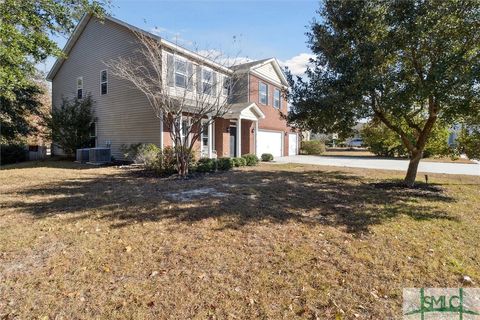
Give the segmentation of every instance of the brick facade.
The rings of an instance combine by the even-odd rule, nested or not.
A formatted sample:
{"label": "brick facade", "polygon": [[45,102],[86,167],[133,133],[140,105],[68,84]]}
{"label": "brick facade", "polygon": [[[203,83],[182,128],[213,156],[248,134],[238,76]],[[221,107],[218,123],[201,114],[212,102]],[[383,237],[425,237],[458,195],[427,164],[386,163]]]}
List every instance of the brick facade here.
{"label": "brick facade", "polygon": [[[281,117],[282,113],[286,115],[288,110],[287,105],[287,101],[282,92],[281,101],[280,109],[273,108],[273,93],[275,88],[281,90],[281,88],[267,79],[251,74],[249,76],[249,101],[256,103],[265,115],[265,119],[260,119],[258,124],[259,130],[268,130],[282,132],[284,136],[283,139],[284,143],[283,152],[284,157],[288,155],[289,145],[288,133],[293,132],[290,127],[287,126],[286,120]],[[268,95],[267,105],[260,103],[259,94],[259,83],[261,82],[265,83],[268,87],[267,91]]]}

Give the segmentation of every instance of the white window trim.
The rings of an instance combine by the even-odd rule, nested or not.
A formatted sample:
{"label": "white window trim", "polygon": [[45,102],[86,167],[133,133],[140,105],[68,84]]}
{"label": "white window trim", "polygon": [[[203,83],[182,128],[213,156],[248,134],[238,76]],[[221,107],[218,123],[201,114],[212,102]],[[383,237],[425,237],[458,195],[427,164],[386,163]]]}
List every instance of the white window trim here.
{"label": "white window trim", "polygon": [[[268,105],[268,84],[261,81],[259,81],[259,103],[263,105]],[[265,85],[266,89],[265,95],[266,99],[266,103],[263,103],[262,100],[262,95],[261,86],[262,84]]]}
{"label": "white window trim", "polygon": [[[101,70],[100,75],[100,94],[103,95],[107,95],[108,93],[108,73],[107,69],[103,69],[105,70]],[[104,93],[102,93],[102,85],[105,84],[106,84],[106,92]],[[106,74],[106,81],[102,81],[102,75],[104,71]]]}
{"label": "white window trim", "polygon": [[[178,56],[177,57],[174,53],[173,57],[174,67],[174,86],[180,88],[184,89],[188,89],[188,65],[189,61],[188,60]],[[185,77],[185,86],[177,86],[176,77],[177,73]],[[177,61],[185,63],[185,73],[180,73],[182,72],[177,71]]]}
{"label": "white window trim", "polygon": [[[231,93],[232,88],[231,87],[231,77],[224,75],[223,74],[222,91],[222,95],[225,96],[229,96]],[[227,81],[228,79],[228,86],[229,87],[225,88],[225,81]]]}
{"label": "white window trim", "polygon": [[[202,68],[202,80],[201,78],[202,84],[202,92],[201,94],[213,95],[213,72],[214,72],[211,68],[203,67]],[[204,76],[205,72],[211,72],[210,81],[206,81]],[[205,93],[205,91],[204,84],[206,83],[210,85],[210,93]]]}
{"label": "white window trim", "polygon": [[[281,109],[281,92],[278,88],[274,88],[273,99],[273,107],[277,109]],[[279,107],[275,106],[276,96],[276,92],[278,92],[278,106]]]}
{"label": "white window trim", "polygon": [[[201,122],[201,141],[201,149],[203,152],[203,148],[206,147],[208,148],[209,141],[210,139],[208,132],[208,126],[205,128],[204,125],[206,123],[210,120],[207,119],[202,119]],[[204,146],[203,143],[204,134],[204,130],[205,129],[206,129],[207,145],[207,146]]]}
{"label": "white window trim", "polygon": [[[78,99],[83,99],[84,95],[84,91],[83,89],[84,85],[83,80],[83,76],[79,76],[81,77],[77,77],[76,82],[76,88],[77,86],[76,95],[77,99],[78,97],[78,90],[82,89],[82,97]],[[81,80],[81,84],[79,87],[78,80]]]}

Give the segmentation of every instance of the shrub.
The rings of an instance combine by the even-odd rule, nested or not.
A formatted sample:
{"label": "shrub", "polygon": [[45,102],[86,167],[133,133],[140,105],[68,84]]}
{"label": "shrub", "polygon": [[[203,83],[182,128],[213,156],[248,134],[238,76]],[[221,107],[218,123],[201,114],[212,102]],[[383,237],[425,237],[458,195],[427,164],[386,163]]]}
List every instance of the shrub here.
{"label": "shrub", "polygon": [[302,141],[301,144],[300,152],[301,154],[310,155],[320,155],[325,152],[326,148],[324,143],[320,141],[316,140],[312,140],[308,141]]}
{"label": "shrub", "polygon": [[123,154],[124,158],[125,158],[132,161],[136,156],[138,152],[138,150],[142,144],[143,143],[137,143],[135,144],[131,144],[129,145],[123,144],[120,146],[120,150]]}
{"label": "shrub", "polygon": [[196,170],[199,172],[212,172],[216,170],[217,166],[217,160],[215,159],[206,158],[202,158],[200,159],[199,159],[196,166]]}
{"label": "shrub", "polygon": [[25,146],[21,144],[2,144],[0,148],[0,164],[5,165],[3,164],[8,164],[21,162],[27,160],[27,152]]}
{"label": "shrub", "polygon": [[155,169],[155,168],[157,164],[157,160],[161,149],[154,144],[142,144],[138,149],[136,154],[134,158],[134,162],[137,163],[143,163],[147,169]]}
{"label": "shrub", "polygon": [[241,157],[244,158],[247,166],[254,166],[258,164],[259,160],[257,156],[253,154],[246,154]]}
{"label": "shrub", "polygon": [[[177,162],[176,153],[179,149],[168,146],[163,148],[163,151],[160,149],[154,163],[150,168],[147,166],[148,169],[152,169],[160,174],[172,174],[177,172]],[[189,162],[188,164],[189,170],[193,169],[195,165],[195,158],[193,152],[190,152],[189,158]]]}
{"label": "shrub", "polygon": [[274,158],[272,154],[268,153],[265,153],[261,155],[261,157],[262,161],[266,162],[273,161]]}
{"label": "shrub", "polygon": [[222,157],[224,158],[218,158],[217,160],[217,164],[218,170],[230,170],[234,165],[234,161],[232,158],[226,157]]}
{"label": "shrub", "polygon": [[235,157],[237,158],[233,158],[234,164],[235,167],[239,167],[246,166],[246,160],[244,158],[240,157]]}
{"label": "shrub", "polygon": [[94,123],[94,118],[92,108],[94,102],[89,95],[83,99],[63,99],[61,106],[55,106],[52,108],[51,117],[45,119],[47,126],[51,131],[51,136],[53,143],[61,148],[68,156],[74,156],[77,149],[92,146],[91,132],[92,126]]}
{"label": "shrub", "polygon": [[480,127],[476,127],[472,126],[472,127],[468,129],[464,128],[461,130],[457,140],[458,148],[460,152],[466,154],[469,159],[480,159]]}
{"label": "shrub", "polygon": [[[361,134],[364,142],[371,152],[378,156],[387,157],[406,157],[410,154],[407,149],[403,144],[401,140],[397,134],[382,123],[372,121],[363,127]],[[445,156],[450,154],[454,150],[449,148],[448,143],[448,127],[439,122],[437,122],[433,128],[424,150],[423,157],[440,156]],[[406,132],[409,128],[404,124],[400,123]]]}

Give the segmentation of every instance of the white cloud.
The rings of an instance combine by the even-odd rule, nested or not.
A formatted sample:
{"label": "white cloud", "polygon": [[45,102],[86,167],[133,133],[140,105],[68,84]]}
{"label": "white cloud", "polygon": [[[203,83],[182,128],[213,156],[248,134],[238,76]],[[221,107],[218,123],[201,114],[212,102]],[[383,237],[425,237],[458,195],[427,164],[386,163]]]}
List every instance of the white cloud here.
{"label": "white cloud", "polygon": [[305,72],[310,61],[309,60],[314,58],[314,55],[309,53],[301,53],[287,60],[278,62],[284,67],[288,67],[292,74],[300,76],[304,75]]}

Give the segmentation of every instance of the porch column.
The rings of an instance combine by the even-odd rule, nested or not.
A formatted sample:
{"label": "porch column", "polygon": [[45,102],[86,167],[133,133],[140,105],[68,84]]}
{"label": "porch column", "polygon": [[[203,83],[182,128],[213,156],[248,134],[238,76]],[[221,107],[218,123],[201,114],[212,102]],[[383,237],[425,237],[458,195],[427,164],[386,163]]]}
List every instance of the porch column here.
{"label": "porch column", "polygon": [[213,155],[212,149],[213,135],[212,124],[213,124],[211,120],[211,116],[208,116],[208,122],[209,120],[208,129],[208,158],[212,158],[212,153]]}
{"label": "porch column", "polygon": [[237,122],[237,152],[236,156],[239,157],[241,157],[242,153],[241,152],[241,117],[238,117]]}
{"label": "porch column", "polygon": [[259,120],[255,121],[255,133],[254,137],[255,145],[255,153],[258,157],[258,146],[257,148],[258,140],[258,121]]}

